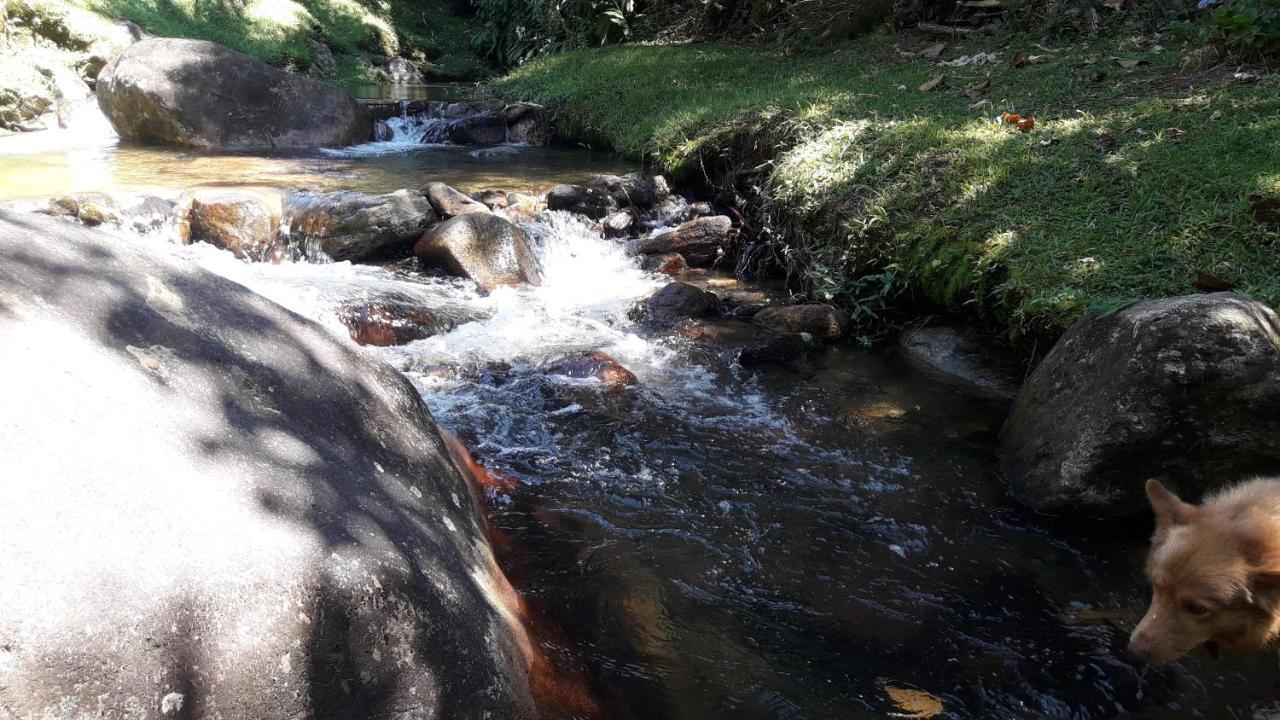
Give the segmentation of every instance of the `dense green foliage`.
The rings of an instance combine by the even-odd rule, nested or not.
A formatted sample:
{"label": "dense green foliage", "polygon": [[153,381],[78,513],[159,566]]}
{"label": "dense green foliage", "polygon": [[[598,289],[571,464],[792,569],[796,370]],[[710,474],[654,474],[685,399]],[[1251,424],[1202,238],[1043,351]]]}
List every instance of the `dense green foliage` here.
{"label": "dense green foliage", "polygon": [[1177,29],[1199,42],[1219,46],[1235,55],[1250,59],[1280,56],[1280,0],[1225,0],[1211,5],[1209,10],[1197,22],[1181,22]]}
{"label": "dense green foliage", "polygon": [[[1183,75],[1178,53],[1159,48],[1153,39],[1097,40],[1037,49],[1030,37],[1001,47],[985,37],[949,45],[940,58],[902,57],[937,41],[935,37],[869,37],[810,55],[712,44],[657,47],[616,47],[551,56],[529,63],[495,85],[498,93],[544,102],[556,110],[563,133],[611,146],[665,170],[706,181],[754,209],[757,225],[806,291],[868,314],[911,301],[967,316],[1025,342],[1052,337],[1093,304],[1192,292],[1197,278],[1210,275],[1275,305],[1280,299],[1280,219],[1264,209],[1280,197],[1280,82],[1273,76],[1252,82],[1235,80],[1232,67]],[[1001,64],[943,68],[938,63],[983,51],[996,51]],[[1036,127],[1027,134],[993,120],[1002,110],[1035,116]],[[1037,63],[1014,69],[1008,62],[1017,49],[1041,55]],[[938,74],[946,74],[940,90],[919,89]]]}
{"label": "dense green foliage", "polygon": [[475,0],[478,28],[473,36],[473,41],[481,52],[505,66],[512,66],[538,54],[575,48],[601,45],[624,38],[628,31],[628,21],[634,11],[634,0]]}
{"label": "dense green foliage", "polygon": [[471,25],[450,11],[444,0],[191,0],[74,0],[104,15],[131,20],[155,35],[207,39],[252,55],[270,63],[306,71],[313,61],[316,41],[325,45],[336,55],[340,79],[373,80],[372,67],[385,57],[400,55],[423,63],[428,73],[441,78],[474,79],[488,74],[487,66],[470,47]]}

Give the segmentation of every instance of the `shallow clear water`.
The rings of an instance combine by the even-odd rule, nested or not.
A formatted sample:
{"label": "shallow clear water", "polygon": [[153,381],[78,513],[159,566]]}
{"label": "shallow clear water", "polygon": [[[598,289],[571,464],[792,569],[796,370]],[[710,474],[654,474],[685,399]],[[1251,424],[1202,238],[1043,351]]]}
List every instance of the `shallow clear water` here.
{"label": "shallow clear water", "polygon": [[[546,276],[545,285],[481,293],[469,282],[428,276],[411,269],[338,263],[246,264],[208,245],[173,246],[159,237],[140,239],[246,285],[348,337],[338,315],[347,306],[392,300],[435,309],[464,322],[449,332],[399,347],[366,349],[404,371],[442,424],[457,434],[486,466],[520,481],[511,491],[491,491],[491,522],[506,538],[501,560],[539,618],[563,629],[543,646],[555,663],[580,671],[609,718],[880,718],[897,711],[888,689],[919,689],[941,700],[944,718],[1264,717],[1280,710],[1280,674],[1274,657],[1229,658],[1214,664],[1199,656],[1144,676],[1122,656],[1125,637],[1147,600],[1141,569],[1148,525],[1068,523],[1045,520],[1009,502],[994,474],[996,437],[1005,408],[961,395],[906,368],[893,352],[835,346],[800,368],[745,369],[675,333],[646,331],[626,318],[626,308],[667,280],[641,271],[618,247],[567,216],[551,213],[528,225]],[[587,349],[610,353],[639,377],[639,385],[621,392],[545,372],[549,362]],[[301,177],[314,181],[329,170],[369,178],[384,160],[414,164],[386,148],[315,158]],[[193,162],[181,177],[204,184],[238,179]],[[544,173],[527,153],[505,165],[502,172],[527,179]],[[459,185],[503,185],[475,169],[458,169]],[[281,159],[241,158],[246,167],[280,167]],[[0,155],[5,182],[22,162]],[[586,174],[591,163],[578,154],[576,167]]]}
{"label": "shallow clear water", "polygon": [[444,181],[471,190],[496,188],[519,191],[540,191],[562,182],[583,182],[593,174],[629,172],[636,166],[605,153],[569,148],[546,148],[514,145],[480,148],[393,142],[371,143],[343,149],[268,155],[203,152],[120,143],[95,107],[81,108],[68,130],[0,137],[0,201],[73,193],[193,188],[199,186],[254,186],[304,189],[388,192],[403,188],[417,188],[429,180]]}

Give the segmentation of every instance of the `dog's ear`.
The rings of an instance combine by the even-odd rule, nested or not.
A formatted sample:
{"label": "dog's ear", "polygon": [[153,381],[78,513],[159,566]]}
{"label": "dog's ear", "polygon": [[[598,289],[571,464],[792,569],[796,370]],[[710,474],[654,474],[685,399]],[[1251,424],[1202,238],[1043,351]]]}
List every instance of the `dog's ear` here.
{"label": "dog's ear", "polygon": [[1198,511],[1197,507],[1185,502],[1156,479],[1149,479],[1146,483],[1145,489],[1156,519],[1158,528],[1165,528],[1189,523],[1195,516]]}

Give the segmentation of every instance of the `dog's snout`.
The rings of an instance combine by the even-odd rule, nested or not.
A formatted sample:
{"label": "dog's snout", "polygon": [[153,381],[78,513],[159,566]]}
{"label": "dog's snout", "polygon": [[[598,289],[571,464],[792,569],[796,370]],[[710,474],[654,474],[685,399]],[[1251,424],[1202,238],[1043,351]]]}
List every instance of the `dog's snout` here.
{"label": "dog's snout", "polygon": [[1129,656],[1136,660],[1144,662],[1150,661],[1152,653],[1152,645],[1150,635],[1141,626],[1133,631],[1129,639],[1127,650]]}

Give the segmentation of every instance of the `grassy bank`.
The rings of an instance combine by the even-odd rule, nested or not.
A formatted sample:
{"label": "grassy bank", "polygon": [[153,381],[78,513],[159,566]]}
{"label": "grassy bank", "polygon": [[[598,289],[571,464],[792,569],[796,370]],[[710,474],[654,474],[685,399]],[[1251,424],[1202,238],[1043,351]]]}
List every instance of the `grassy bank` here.
{"label": "grassy bank", "polygon": [[493,71],[470,47],[471,28],[468,21],[452,13],[445,0],[386,0],[382,2],[362,2],[358,0],[20,0],[25,3],[45,3],[72,5],[112,18],[129,20],[158,36],[195,38],[214,41],[279,66],[305,71],[314,62],[315,42],[324,43],[335,56],[338,80],[357,81],[375,80],[373,67],[386,57],[401,56],[417,61],[430,76],[442,79],[469,80],[481,78]]}
{"label": "grassy bank", "polygon": [[[1232,67],[1182,73],[1173,40],[1137,37],[1038,47],[1029,39],[978,37],[949,43],[936,59],[919,55],[939,38],[903,35],[868,37],[812,55],[717,45],[618,47],[568,53],[532,61],[493,85],[496,93],[549,104],[566,136],[616,148],[675,175],[702,178],[741,197],[800,285],[816,297],[837,301],[864,318],[907,303],[961,315],[1024,343],[1052,338],[1089,307],[1192,292],[1197,281],[1231,285],[1274,306],[1280,303],[1280,214],[1265,205],[1280,201],[1280,78],[1236,78]],[[1035,128],[1026,133],[992,120],[1003,111],[1035,117]],[[938,63],[981,52],[995,53],[998,64],[945,67]],[[1038,61],[1015,69],[1009,61],[1018,50]],[[921,89],[941,74],[945,79],[934,89]]]}

